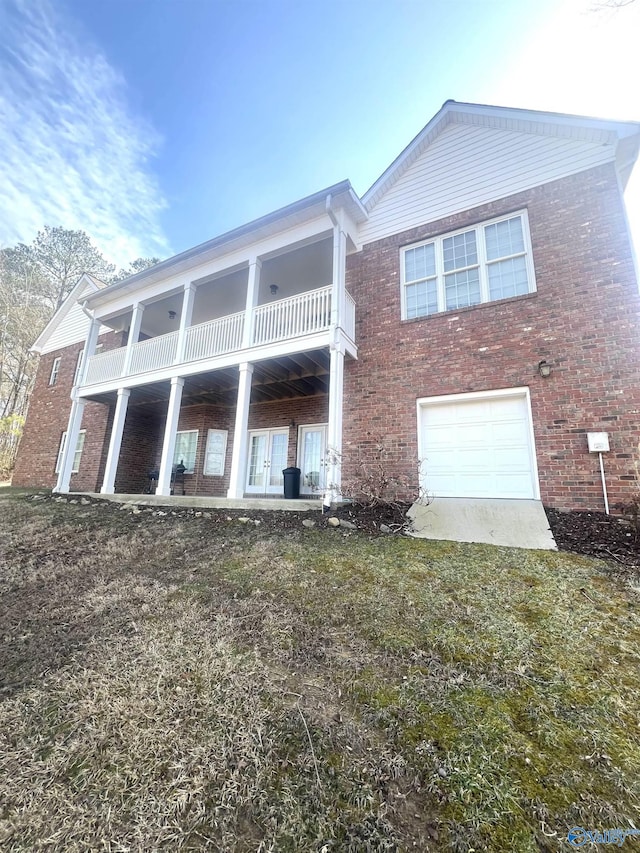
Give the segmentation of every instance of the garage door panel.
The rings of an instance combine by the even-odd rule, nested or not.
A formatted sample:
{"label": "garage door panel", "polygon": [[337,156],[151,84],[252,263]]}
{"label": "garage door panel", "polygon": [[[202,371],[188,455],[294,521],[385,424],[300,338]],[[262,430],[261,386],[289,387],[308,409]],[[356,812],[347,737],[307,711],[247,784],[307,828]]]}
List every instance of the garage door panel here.
{"label": "garage door panel", "polygon": [[528,404],[525,394],[512,394],[501,397],[452,402],[446,401],[425,405],[421,410],[420,423],[424,476],[423,487],[432,494],[450,497],[480,497],[533,498],[536,492],[536,483]]}

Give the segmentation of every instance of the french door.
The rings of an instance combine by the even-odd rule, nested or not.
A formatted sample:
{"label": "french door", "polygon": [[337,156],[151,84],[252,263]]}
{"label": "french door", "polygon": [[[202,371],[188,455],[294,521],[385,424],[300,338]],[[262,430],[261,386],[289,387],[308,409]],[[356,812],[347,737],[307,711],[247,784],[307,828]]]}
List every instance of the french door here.
{"label": "french door", "polygon": [[289,430],[285,428],[268,430],[253,431],[249,432],[246,492],[250,494],[282,494],[284,485],[282,471],[287,465]]}
{"label": "french door", "polygon": [[326,487],[326,477],[327,427],[324,423],[317,425],[307,425],[299,427],[298,446],[298,465],[301,469],[301,494],[314,495],[322,494]]}

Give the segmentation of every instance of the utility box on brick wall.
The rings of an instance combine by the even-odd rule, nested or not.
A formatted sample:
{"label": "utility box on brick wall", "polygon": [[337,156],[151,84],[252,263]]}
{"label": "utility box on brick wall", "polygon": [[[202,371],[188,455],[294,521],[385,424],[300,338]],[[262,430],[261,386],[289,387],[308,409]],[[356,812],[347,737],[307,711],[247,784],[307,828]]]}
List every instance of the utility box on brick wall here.
{"label": "utility box on brick wall", "polygon": [[606,452],[610,450],[608,433],[604,432],[589,432],[587,435],[589,452]]}

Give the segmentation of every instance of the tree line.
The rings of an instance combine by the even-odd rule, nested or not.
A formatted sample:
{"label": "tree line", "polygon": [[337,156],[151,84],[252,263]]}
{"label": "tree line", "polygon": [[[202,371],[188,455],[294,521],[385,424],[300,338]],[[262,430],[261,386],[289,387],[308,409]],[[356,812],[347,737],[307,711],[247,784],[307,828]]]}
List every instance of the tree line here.
{"label": "tree line", "polygon": [[8,476],[12,468],[37,369],[37,360],[30,352],[30,348],[51,318],[64,301],[83,273],[89,273],[108,284],[122,280],[159,262],[158,258],[137,258],[126,267],[118,269],[107,261],[84,231],[45,226],[30,244],[21,243],[0,250],[0,481]]}

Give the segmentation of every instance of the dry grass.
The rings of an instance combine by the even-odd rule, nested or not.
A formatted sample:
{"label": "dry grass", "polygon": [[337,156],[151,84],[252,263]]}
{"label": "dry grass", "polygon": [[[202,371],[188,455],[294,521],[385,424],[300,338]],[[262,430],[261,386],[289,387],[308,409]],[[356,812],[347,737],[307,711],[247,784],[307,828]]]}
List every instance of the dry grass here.
{"label": "dry grass", "polygon": [[0,503],[0,846],[3,850],[124,851],[179,850],[254,851],[567,850],[566,832],[575,823],[590,828],[629,826],[640,811],[640,621],[635,590],[608,577],[605,565],[571,555],[410,540],[398,537],[371,539],[351,532],[247,525],[217,517],[134,515],[110,505],[76,505],[15,495]]}

